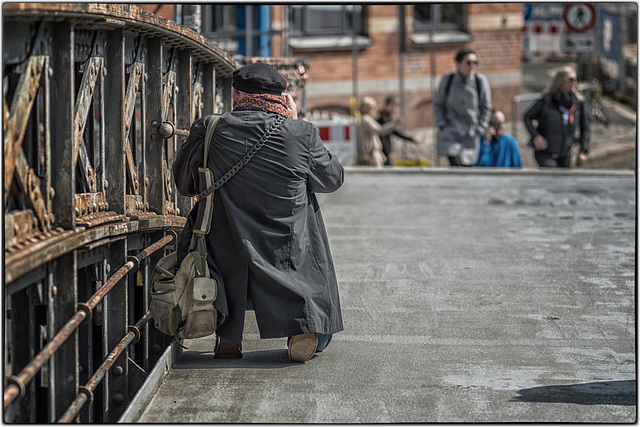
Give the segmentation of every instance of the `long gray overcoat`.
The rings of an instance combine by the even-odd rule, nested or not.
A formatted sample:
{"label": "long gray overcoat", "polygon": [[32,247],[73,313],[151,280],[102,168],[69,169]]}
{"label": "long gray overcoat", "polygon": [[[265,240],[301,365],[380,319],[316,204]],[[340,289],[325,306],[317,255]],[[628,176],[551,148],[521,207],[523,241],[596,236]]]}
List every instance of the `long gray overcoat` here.
{"label": "long gray overcoat", "polygon": [[[275,338],[313,332],[328,334],[339,332],[343,327],[336,275],[323,220],[315,193],[327,193],[339,190],[344,180],[344,170],[338,159],[324,147],[316,126],[312,123],[288,118],[250,162],[215,193],[212,227],[207,239],[209,257],[219,269],[224,281],[229,317],[218,329],[217,334],[236,343],[241,342],[244,323],[246,300],[250,299],[256,318],[261,338]],[[211,144],[208,165],[217,180],[234,166],[259,139],[266,127],[275,121],[277,115],[257,108],[242,107],[222,116],[218,122]],[[199,175],[197,169],[201,166],[204,135],[207,129],[202,118],[192,124],[189,136],[176,155],[173,171],[178,191],[188,197],[197,193]],[[192,211],[183,232],[182,243],[187,241],[196,218]],[[186,250],[183,243],[177,254],[184,256]]]}
{"label": "long gray overcoat", "polygon": [[438,89],[434,97],[433,104],[435,123],[439,130],[438,137],[438,151],[440,156],[459,156],[463,165],[475,165],[478,158],[480,135],[484,134],[488,128],[491,115],[491,90],[488,80],[485,75],[477,73],[477,82],[481,87],[479,96],[475,78],[471,77],[463,78],[459,72],[455,72],[447,93],[446,88],[449,74],[443,76]]}

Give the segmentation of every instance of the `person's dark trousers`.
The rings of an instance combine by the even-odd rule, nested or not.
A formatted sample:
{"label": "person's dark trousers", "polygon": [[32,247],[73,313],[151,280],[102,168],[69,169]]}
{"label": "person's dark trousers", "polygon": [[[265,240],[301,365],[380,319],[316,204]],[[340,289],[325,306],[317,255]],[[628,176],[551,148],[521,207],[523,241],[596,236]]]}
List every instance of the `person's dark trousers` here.
{"label": "person's dark trousers", "polygon": [[459,157],[460,156],[448,156],[448,158],[450,166],[454,166],[459,167],[457,166],[464,167],[469,167],[474,165],[464,165],[461,161]]}
{"label": "person's dark trousers", "polygon": [[448,158],[450,166],[462,166],[462,165],[458,156],[448,156]]}
{"label": "person's dark trousers", "polygon": [[382,149],[383,153],[386,158],[385,163],[385,165],[393,165],[393,163],[390,159],[391,149],[391,144],[390,137],[388,136],[382,136],[381,139],[382,145]]}
{"label": "person's dark trousers", "polygon": [[544,150],[538,151],[538,149],[535,153],[535,157],[536,161],[540,167],[559,167],[570,168],[570,155],[559,157],[553,156],[549,150]]}

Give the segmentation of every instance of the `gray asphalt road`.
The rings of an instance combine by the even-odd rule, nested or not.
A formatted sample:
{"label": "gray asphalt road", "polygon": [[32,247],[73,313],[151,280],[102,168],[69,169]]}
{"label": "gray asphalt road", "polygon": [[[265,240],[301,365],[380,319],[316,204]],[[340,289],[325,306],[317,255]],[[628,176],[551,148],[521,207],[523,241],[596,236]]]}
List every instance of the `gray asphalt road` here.
{"label": "gray asphalt road", "polygon": [[303,365],[288,362],[285,339],[259,340],[251,311],[248,315],[242,360],[214,360],[211,339],[192,340],[149,402],[139,403],[142,414],[136,421],[151,423],[294,423],[577,422],[624,423],[636,421],[635,255],[636,179],[633,173],[502,171],[368,171],[361,169],[347,173],[345,186],[335,194],[320,197],[339,279],[345,326],[326,351]]}

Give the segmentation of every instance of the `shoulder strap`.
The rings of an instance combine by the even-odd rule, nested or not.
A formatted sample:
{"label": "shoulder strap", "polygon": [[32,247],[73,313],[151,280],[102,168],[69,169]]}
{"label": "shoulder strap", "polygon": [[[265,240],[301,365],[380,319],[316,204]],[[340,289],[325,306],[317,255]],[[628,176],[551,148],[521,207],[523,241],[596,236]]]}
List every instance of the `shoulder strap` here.
{"label": "shoulder strap", "polygon": [[[199,184],[200,190],[204,189],[210,186],[214,183],[214,178],[213,171],[208,168],[208,156],[213,135],[220,116],[221,115],[210,115],[205,121],[207,126],[204,143],[203,166],[198,168],[199,178]],[[193,229],[191,249],[193,252],[196,242],[193,237],[209,234],[213,208],[213,196],[202,203],[197,205],[197,214],[195,223]]]}
{"label": "shoulder strap", "polygon": [[480,79],[478,77],[477,73],[473,76],[475,76],[477,93],[478,99],[478,103],[480,104],[481,95],[482,91],[482,88],[480,83]]}
{"label": "shoulder strap", "polygon": [[448,94],[453,80],[454,74],[455,73],[449,73],[447,77],[448,79],[446,83],[444,95],[445,102],[448,97]]}
{"label": "shoulder strap", "polygon": [[[453,80],[454,74],[455,73],[450,73],[447,78],[448,78],[445,88],[444,98],[446,101]],[[477,74],[474,75],[476,82],[476,86],[478,98],[478,102],[480,102],[481,97],[482,89],[479,78],[478,78]]]}

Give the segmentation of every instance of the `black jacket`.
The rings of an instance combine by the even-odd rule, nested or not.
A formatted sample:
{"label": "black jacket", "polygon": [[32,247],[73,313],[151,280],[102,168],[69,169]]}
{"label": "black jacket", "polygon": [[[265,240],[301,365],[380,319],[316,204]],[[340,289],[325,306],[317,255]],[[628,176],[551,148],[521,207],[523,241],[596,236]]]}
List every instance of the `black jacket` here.
{"label": "black jacket", "polygon": [[[563,157],[568,154],[573,143],[579,143],[583,152],[587,153],[589,149],[589,114],[585,107],[585,103],[578,100],[575,94],[571,93],[571,103],[576,106],[572,116],[562,112],[560,102],[560,92],[545,95],[545,96],[537,101],[524,115],[524,123],[532,139],[539,134],[546,138],[548,142],[547,150],[557,157]],[[533,120],[539,121],[537,127],[533,125]]]}

